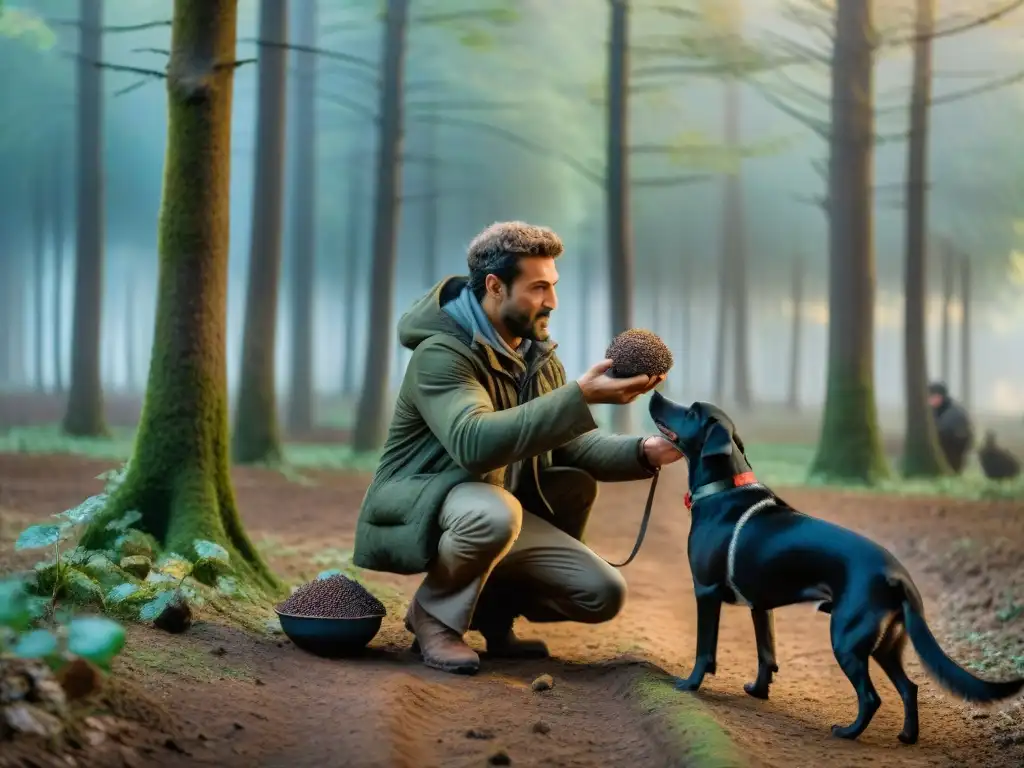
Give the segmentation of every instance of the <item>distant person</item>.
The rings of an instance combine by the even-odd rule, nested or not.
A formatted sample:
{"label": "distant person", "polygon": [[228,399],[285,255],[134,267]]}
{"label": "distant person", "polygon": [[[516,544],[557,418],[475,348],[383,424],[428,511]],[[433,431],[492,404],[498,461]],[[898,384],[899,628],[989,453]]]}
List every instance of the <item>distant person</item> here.
{"label": "distant person", "polygon": [[987,478],[995,480],[1006,480],[1015,478],[1021,474],[1021,462],[1015,455],[1005,448],[997,445],[995,432],[989,429],[985,435],[985,439],[978,452],[980,462],[983,472]]}
{"label": "distant person", "polygon": [[934,382],[929,387],[929,400],[938,433],[939,441],[948,463],[957,474],[962,473],[967,455],[974,443],[973,429],[970,418],[963,406],[950,397],[947,387],[944,382]]}

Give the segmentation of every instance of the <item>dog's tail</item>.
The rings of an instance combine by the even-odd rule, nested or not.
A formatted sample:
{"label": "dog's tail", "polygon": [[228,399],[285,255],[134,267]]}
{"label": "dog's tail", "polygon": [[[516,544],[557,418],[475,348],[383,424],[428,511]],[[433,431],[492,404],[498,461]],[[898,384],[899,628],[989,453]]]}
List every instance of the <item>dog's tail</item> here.
{"label": "dog's tail", "polygon": [[913,585],[904,584],[905,598],[903,604],[904,623],[910,639],[922,663],[931,676],[943,687],[958,698],[975,703],[989,703],[1013,697],[1024,689],[1024,677],[995,683],[980,679],[953,661],[943,650],[932,633],[924,617],[922,601]]}

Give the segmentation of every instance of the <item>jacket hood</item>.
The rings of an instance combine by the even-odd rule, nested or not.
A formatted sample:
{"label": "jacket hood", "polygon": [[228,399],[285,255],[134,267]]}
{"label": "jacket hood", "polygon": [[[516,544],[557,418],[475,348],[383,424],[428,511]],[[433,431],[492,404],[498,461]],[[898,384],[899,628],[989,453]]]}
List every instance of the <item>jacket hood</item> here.
{"label": "jacket hood", "polygon": [[456,298],[468,282],[468,278],[463,276],[450,276],[440,281],[426,294],[414,303],[398,322],[398,335],[400,344],[413,351],[425,340],[439,334],[454,336],[467,343],[472,341],[468,332],[460,326],[454,318],[442,309],[443,305]]}

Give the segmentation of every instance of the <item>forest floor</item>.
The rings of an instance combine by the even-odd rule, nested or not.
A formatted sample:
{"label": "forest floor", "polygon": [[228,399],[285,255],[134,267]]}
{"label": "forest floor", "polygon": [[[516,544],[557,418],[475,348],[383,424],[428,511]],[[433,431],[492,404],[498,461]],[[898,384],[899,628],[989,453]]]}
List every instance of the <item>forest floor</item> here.
{"label": "forest floor", "polygon": [[[828,728],[853,719],[857,700],[829,650],[828,618],[804,605],[775,612],[780,670],[768,702],[753,700],[741,691],[756,669],[754,642],[748,612],[737,608],[723,610],[718,671],[697,694],[677,693],[666,676],[687,673],[694,657],[695,606],[686,561],[687,515],[681,504],[686,469],[678,464],[665,472],[644,549],[624,572],[631,588],[624,613],[607,625],[523,625],[521,634],[547,639],[555,658],[539,662],[487,661],[476,678],[456,677],[426,669],[407,651],[411,638],[400,622],[417,579],[365,573],[365,583],[385,601],[390,613],[365,657],[340,661],[321,660],[294,647],[280,633],[250,634],[206,614],[184,635],[172,636],[142,625],[131,626],[126,651],[115,663],[91,744],[58,759],[8,748],[0,765],[163,766],[455,766],[498,764],[562,766],[862,766],[1019,766],[1024,764],[1024,703],[981,711],[952,700],[924,675],[913,652],[907,652],[907,672],[920,684],[921,742],[909,748],[896,741],[902,714],[898,697],[881,674],[874,674],[884,706],[858,742],[836,741]],[[977,499],[779,487],[791,504],[869,535],[901,557],[923,590],[934,631],[950,655],[990,678],[1024,672],[1024,515],[1020,499]],[[348,562],[357,510],[369,478],[366,472],[302,470],[302,479],[269,469],[235,469],[233,475],[245,525],[277,573],[295,584]],[[0,572],[32,567],[34,553],[13,551],[12,542],[23,528],[102,490],[97,475],[121,462],[108,458],[0,453]],[[621,559],[633,544],[648,485],[631,483],[603,486],[591,526],[590,541],[601,555]],[[530,682],[545,672],[555,680],[552,689],[534,693]]]}

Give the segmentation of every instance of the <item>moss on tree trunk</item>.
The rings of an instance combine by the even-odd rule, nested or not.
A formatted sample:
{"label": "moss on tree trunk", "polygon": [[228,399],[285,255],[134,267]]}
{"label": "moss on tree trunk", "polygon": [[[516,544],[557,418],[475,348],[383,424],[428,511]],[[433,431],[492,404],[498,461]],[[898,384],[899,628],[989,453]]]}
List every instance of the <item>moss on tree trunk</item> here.
{"label": "moss on tree trunk", "polygon": [[232,444],[234,459],[240,463],[278,462],[282,456],[276,397],[276,339],[281,261],[283,172],[284,164],[286,61],[288,3],[284,0],[261,0],[259,36],[272,44],[261,47],[258,65],[258,106],[249,271],[245,310],[240,378]]}
{"label": "moss on tree trunk", "polygon": [[143,515],[137,527],[154,535],[167,550],[190,556],[195,539],[207,539],[227,547],[237,575],[272,592],[280,586],[247,536],[240,521],[229,472],[227,386],[225,337],[227,308],[232,91],[236,40],[237,0],[175,0],[172,27],[172,51],[168,71],[168,133],[163,193],[158,235],[159,271],[156,323],[146,396],[129,471],[105,511],[88,527],[82,542],[85,547],[100,546],[107,537],[104,523],[130,509]]}

